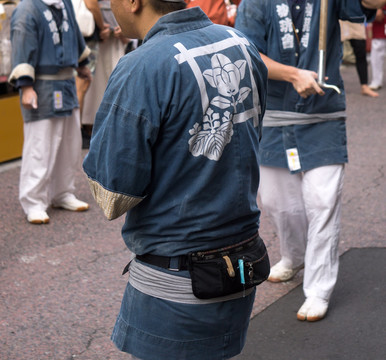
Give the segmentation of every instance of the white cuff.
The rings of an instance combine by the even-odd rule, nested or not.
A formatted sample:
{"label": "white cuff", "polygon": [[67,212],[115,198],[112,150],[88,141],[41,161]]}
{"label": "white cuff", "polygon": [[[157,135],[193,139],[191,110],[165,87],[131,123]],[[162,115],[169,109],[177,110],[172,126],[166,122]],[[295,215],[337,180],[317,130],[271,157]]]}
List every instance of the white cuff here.
{"label": "white cuff", "polygon": [[13,85],[16,81],[19,78],[23,76],[27,76],[31,77],[34,82],[35,78],[35,69],[30,64],[26,63],[22,63],[22,64],[17,65],[12,71],[8,79],[8,82]]}

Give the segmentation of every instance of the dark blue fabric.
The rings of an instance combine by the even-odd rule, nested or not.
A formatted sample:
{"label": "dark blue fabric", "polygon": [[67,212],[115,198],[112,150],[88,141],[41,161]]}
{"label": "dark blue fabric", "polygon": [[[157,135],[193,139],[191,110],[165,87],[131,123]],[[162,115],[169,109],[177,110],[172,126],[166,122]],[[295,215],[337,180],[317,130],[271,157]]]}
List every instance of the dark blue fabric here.
{"label": "dark blue fabric", "polygon": [[[318,50],[319,34],[319,16],[320,0],[307,0],[305,12],[309,8],[312,13],[310,24],[310,31],[303,31],[305,26],[301,27],[303,32],[299,54],[296,56],[295,38],[293,33],[290,15],[280,16],[278,8],[283,11],[283,6],[288,6],[288,2],[284,0],[248,0],[240,2],[235,27],[242,32],[257,46],[258,50],[272,59],[281,63],[317,72],[319,56]],[[366,19],[359,0],[330,0],[329,4],[328,13],[329,24],[327,38],[327,49],[326,74],[331,84],[335,84],[343,91],[341,95],[332,90],[325,89],[328,96],[321,97],[317,96],[311,96],[306,99],[301,98],[290,83],[273,80],[269,80],[267,106],[268,110],[292,111],[309,114],[316,113],[328,113],[345,110],[345,101],[343,81],[339,71],[342,55],[339,19],[363,23]],[[292,39],[292,46],[282,40],[284,35],[290,40]]]}
{"label": "dark blue fabric", "polygon": [[346,127],[345,121],[339,120],[307,125],[295,125],[283,127],[263,127],[263,136],[259,156],[261,165],[278,167],[283,168],[288,168],[286,153],[286,149],[297,148],[299,153],[301,169],[293,172],[306,171],[319,166],[335,164],[340,164],[348,162]]}
{"label": "dark blue fabric", "polygon": [[[286,119],[290,113],[292,118],[296,118],[293,113],[312,115],[318,113],[322,118],[324,114],[338,113],[332,120],[310,125],[293,125],[286,127],[264,127],[262,140],[260,146],[259,160],[261,165],[288,168],[286,153],[286,149],[297,148],[299,155],[301,168],[293,172],[305,171],[320,166],[348,162],[345,117],[345,112],[346,107],[344,85],[339,69],[341,62],[342,54],[339,19],[357,22],[364,22],[366,18],[359,0],[329,0],[328,17],[326,71],[328,82],[339,87],[341,94],[329,89],[324,89],[325,96],[313,95],[304,99],[299,95],[290,82],[280,81],[269,79],[268,84],[267,113],[274,112],[276,116]],[[246,35],[257,47],[266,56],[285,65],[318,72],[319,54],[318,48],[319,38],[319,22],[320,0],[243,0],[239,6],[235,27]],[[301,28],[300,43],[300,48],[297,48],[292,26],[292,20],[296,21],[296,27]],[[304,3],[303,14],[296,15],[296,4]],[[370,15],[375,15],[373,10]]]}
{"label": "dark blue fabric", "polygon": [[[142,198],[142,202],[128,212],[122,233],[127,246],[136,254],[151,253],[168,256],[181,255],[194,250],[214,248],[235,243],[255,234],[258,228],[260,212],[255,201],[259,182],[258,155],[261,116],[265,109],[266,69],[253,45],[249,43],[242,34],[231,28],[213,24],[200,9],[197,7],[171,13],[161,18],[150,31],[139,48],[123,57],[110,78],[104,98],[97,114],[89,152],[84,162],[84,169],[90,178],[98,182],[111,192]],[[230,74],[230,82],[226,87],[221,75]]]}
{"label": "dark blue fabric", "polygon": [[[298,29],[298,37],[301,38],[302,34],[304,15],[306,0],[288,0],[288,3],[290,7],[291,11],[291,16],[295,29]],[[296,41],[297,47],[298,45],[297,49],[299,52],[299,45]]]}
{"label": "dark blue fabric", "polygon": [[230,301],[201,305],[182,304],[151,297],[136,290],[128,282],[119,314],[111,337],[115,345],[121,350],[144,360],[190,360],[194,359],[207,360],[222,360],[229,359],[240,353],[245,343],[249,320],[255,296],[255,290],[246,297]]}

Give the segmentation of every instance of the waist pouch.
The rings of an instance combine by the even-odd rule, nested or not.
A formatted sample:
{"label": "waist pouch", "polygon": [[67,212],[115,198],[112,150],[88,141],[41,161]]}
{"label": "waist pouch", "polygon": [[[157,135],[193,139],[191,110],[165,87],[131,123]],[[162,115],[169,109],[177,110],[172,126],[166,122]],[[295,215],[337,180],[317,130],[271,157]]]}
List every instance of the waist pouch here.
{"label": "waist pouch", "polygon": [[204,251],[192,252],[188,254],[188,268],[191,276],[193,293],[197,298],[204,299],[208,299],[233,294],[258,285],[265,281],[269,277],[270,267],[269,257],[263,240],[257,235],[252,238],[243,241],[237,244],[223,248]]}

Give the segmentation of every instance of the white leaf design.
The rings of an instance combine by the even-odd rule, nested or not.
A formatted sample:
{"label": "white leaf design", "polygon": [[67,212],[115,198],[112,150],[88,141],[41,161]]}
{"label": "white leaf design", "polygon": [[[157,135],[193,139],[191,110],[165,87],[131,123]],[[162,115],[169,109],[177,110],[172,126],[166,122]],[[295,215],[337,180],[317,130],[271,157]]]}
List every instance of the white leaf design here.
{"label": "white leaf design", "polygon": [[241,77],[241,79],[243,79],[245,75],[246,65],[246,60],[237,60],[235,63],[236,67],[239,69]]}
{"label": "white leaf design", "polygon": [[193,156],[197,157],[201,155],[203,155],[204,151],[205,140],[208,135],[210,135],[210,131],[200,131],[199,133],[194,136],[189,140],[190,150]]}
{"label": "white leaf design", "polygon": [[216,85],[213,74],[213,70],[212,69],[208,69],[203,72],[203,75],[208,82],[212,87],[216,88]]}
{"label": "white leaf design", "polygon": [[222,109],[228,108],[231,104],[230,100],[229,100],[226,98],[219,96],[217,96],[211,100],[210,104],[218,107]]}
{"label": "white leaf design", "polygon": [[251,91],[251,89],[247,87],[244,87],[240,89],[239,97],[238,98],[238,102],[243,102],[247,97]]}
{"label": "white leaf design", "polygon": [[194,136],[189,140],[190,150],[193,155],[197,157],[198,156],[203,155],[210,159],[215,161],[219,160],[222,154],[225,147],[231,140],[233,133],[233,126],[232,122],[225,122],[220,127],[215,130],[209,131],[202,131],[195,136]]}

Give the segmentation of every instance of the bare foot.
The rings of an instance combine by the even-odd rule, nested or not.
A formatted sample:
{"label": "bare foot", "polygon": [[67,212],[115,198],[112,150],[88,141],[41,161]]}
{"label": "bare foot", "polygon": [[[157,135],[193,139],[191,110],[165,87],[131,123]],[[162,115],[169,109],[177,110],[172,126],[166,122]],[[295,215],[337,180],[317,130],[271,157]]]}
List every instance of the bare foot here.
{"label": "bare foot", "polygon": [[361,85],[361,94],[367,96],[374,97],[378,97],[379,95],[379,94],[371,89],[370,89],[368,85]]}

